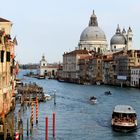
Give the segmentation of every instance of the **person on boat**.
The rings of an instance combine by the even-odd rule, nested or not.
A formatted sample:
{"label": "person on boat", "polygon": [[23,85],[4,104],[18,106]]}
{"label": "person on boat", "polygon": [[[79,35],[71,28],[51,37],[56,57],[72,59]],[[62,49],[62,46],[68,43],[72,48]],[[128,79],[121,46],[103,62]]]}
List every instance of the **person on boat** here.
{"label": "person on boat", "polygon": [[90,100],[96,100],[96,97],[92,96],[91,98],[90,96]]}

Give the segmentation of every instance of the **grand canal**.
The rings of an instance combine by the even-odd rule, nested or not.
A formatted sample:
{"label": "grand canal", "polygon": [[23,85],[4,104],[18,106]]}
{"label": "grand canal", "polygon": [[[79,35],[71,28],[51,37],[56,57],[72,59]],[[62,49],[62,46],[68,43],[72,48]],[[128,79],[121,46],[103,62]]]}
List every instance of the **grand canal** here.
{"label": "grand canal", "polygon": [[[47,80],[49,79],[40,80],[32,78],[25,77],[21,76],[27,71],[21,71],[19,78],[23,78],[23,82],[35,82],[39,85],[43,87],[44,91],[51,95],[56,94],[56,106],[54,106],[54,102],[53,100],[45,102],[39,103],[39,121],[38,125],[34,124],[33,133],[28,138],[26,134],[27,122],[27,117],[29,119],[30,109],[28,109],[22,113],[23,124],[24,130],[24,140],[45,140],[45,117],[48,116],[49,122],[49,140],[53,140],[52,133],[52,113],[55,112],[56,114],[56,140],[114,140],[140,140],[140,130],[138,127],[137,131],[130,133],[120,133],[112,131],[111,126],[111,117],[114,106],[118,104],[125,104],[132,105],[135,109],[137,113],[138,118],[138,122],[140,125],[140,89],[117,87],[101,85],[102,86],[94,85],[80,85],[76,84],[59,82],[55,80]],[[98,103],[94,105],[89,102],[89,98],[93,95],[97,97]],[[108,96],[104,95],[104,92],[108,90],[112,91],[112,95]],[[16,115],[18,108],[18,104],[15,111]]]}

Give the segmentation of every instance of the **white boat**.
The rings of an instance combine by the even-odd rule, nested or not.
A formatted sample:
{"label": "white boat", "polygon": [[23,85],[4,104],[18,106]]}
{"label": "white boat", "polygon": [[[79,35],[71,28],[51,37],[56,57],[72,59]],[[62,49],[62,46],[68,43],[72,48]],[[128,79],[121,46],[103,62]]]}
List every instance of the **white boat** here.
{"label": "white boat", "polygon": [[96,83],[96,85],[100,85],[101,84],[98,80]]}
{"label": "white boat", "polygon": [[51,100],[52,99],[51,95],[45,93],[44,95],[45,97],[45,101]]}
{"label": "white boat", "polygon": [[97,98],[95,96],[91,96],[93,97],[90,97],[90,102],[94,103],[95,105],[97,102]]}
{"label": "white boat", "polygon": [[38,77],[36,78],[41,79],[45,79],[46,78],[45,75],[38,75]]}
{"label": "white boat", "polygon": [[131,106],[127,105],[116,105],[113,111],[112,116],[111,125],[112,123],[112,128],[117,131],[125,132],[129,132],[136,129],[137,127],[137,117],[136,112]]}

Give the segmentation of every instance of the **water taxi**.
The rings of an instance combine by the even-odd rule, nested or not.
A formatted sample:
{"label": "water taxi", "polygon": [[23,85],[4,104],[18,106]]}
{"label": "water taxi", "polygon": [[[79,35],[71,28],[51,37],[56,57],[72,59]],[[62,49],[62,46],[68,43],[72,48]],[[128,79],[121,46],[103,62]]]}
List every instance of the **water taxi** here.
{"label": "water taxi", "polygon": [[111,123],[114,130],[124,132],[129,132],[136,129],[137,127],[137,118],[136,111],[129,105],[116,105],[113,111],[112,115],[112,119]]}

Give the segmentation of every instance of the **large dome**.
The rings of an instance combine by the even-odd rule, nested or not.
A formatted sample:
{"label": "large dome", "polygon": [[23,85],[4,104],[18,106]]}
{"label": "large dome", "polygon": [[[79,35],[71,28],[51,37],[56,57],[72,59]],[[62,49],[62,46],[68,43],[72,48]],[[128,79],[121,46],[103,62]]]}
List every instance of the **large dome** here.
{"label": "large dome", "polygon": [[101,29],[97,26],[89,26],[85,29],[84,30],[81,35],[80,37],[80,41],[106,41],[106,37],[102,29]]}
{"label": "large dome", "polygon": [[126,44],[126,37],[125,39],[124,35],[120,34],[115,34],[111,39],[110,43],[111,45],[115,44],[119,44],[124,45]]}

